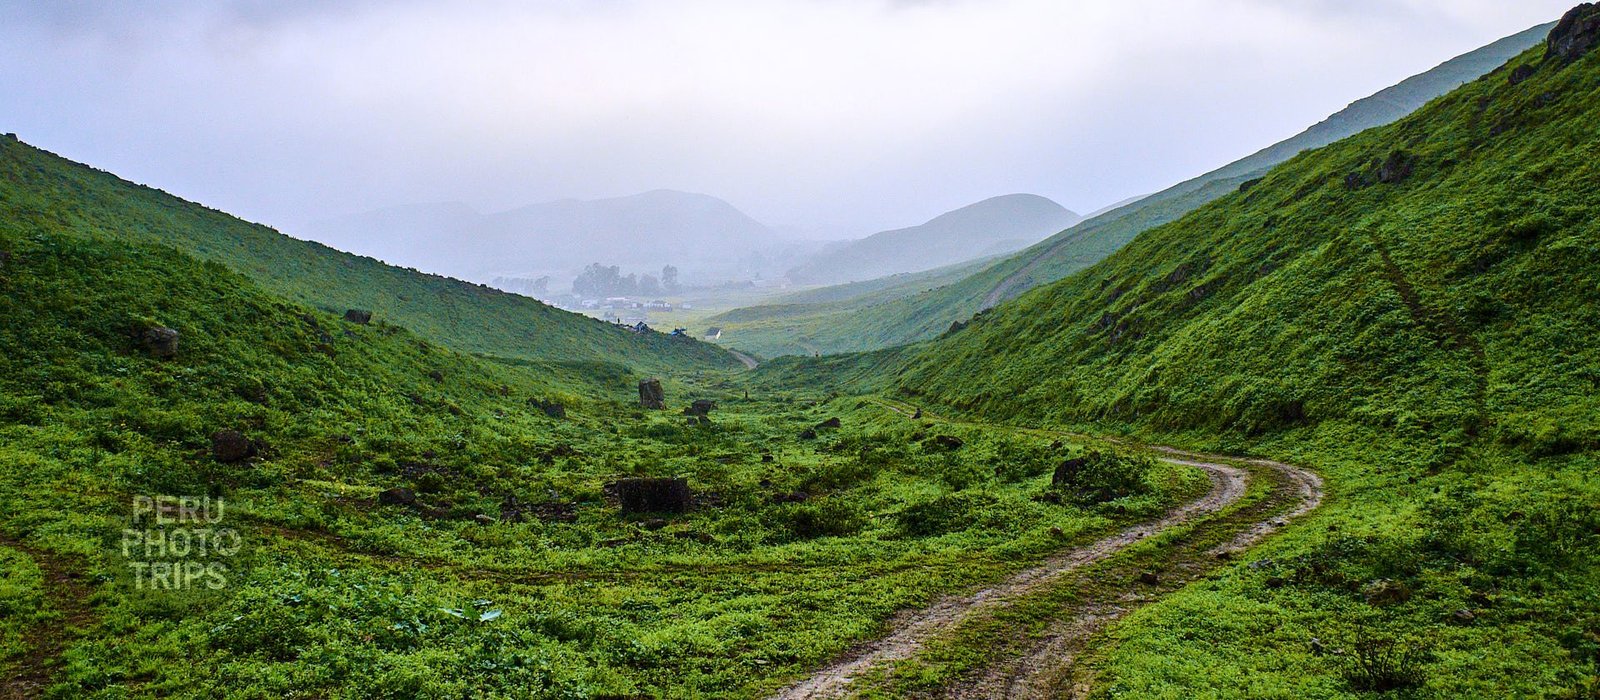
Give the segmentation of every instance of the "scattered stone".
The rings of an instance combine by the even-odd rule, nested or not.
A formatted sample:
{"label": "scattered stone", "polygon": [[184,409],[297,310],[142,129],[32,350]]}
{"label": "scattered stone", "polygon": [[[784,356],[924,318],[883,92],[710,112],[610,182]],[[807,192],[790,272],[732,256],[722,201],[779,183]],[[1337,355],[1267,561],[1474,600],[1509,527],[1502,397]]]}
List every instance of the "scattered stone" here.
{"label": "scattered stone", "polygon": [[668,524],[668,523],[665,519],[655,518],[644,521],[642,525],[645,529],[652,530],[660,530],[665,528]]}
{"label": "scattered stone", "polygon": [[1396,184],[1408,178],[1414,171],[1417,159],[1404,151],[1393,151],[1378,168],[1378,181],[1387,184]]}
{"label": "scattered stone", "polygon": [[1476,616],[1473,612],[1467,609],[1461,609],[1454,612],[1452,616],[1454,620],[1460,623],[1469,623],[1475,620]]}
{"label": "scattered stone", "polygon": [[153,357],[160,358],[170,358],[176,356],[178,351],[180,334],[177,330],[162,326],[155,326],[144,330],[141,335],[142,344]]}
{"label": "scattered stone", "polygon": [[441,370],[431,370],[428,375],[430,379],[436,383],[443,383],[444,376]]}
{"label": "scattered stone", "polygon": [[345,321],[361,325],[369,324],[372,316],[372,312],[368,310],[356,309],[350,309],[345,312],[343,317]]}
{"label": "scattered stone", "polygon": [[1054,440],[1049,446],[1049,450],[1058,450],[1062,449],[1064,445],[1061,440]]}
{"label": "scattered stone", "polygon": [[934,445],[946,450],[956,450],[964,447],[964,441],[957,437],[949,435],[937,435],[930,439]]}
{"label": "scattered stone", "polygon": [[486,514],[474,514],[474,519],[477,523],[485,525],[494,524],[498,522],[495,518]]}
{"label": "scattered stone", "polygon": [[1064,531],[1058,526],[1052,526],[1049,531],[1052,536],[1056,537],[1060,537],[1064,536]]}
{"label": "scattered stone", "polygon": [[616,490],[624,513],[654,513],[659,512],[682,513],[688,510],[692,502],[692,494],[686,480],[681,478],[631,478],[616,481]]}
{"label": "scattered stone", "polygon": [[803,491],[794,491],[796,492],[774,494],[771,500],[774,503],[806,503],[810,498],[809,494]]}
{"label": "scattered stone", "polygon": [[1215,558],[1222,561],[1232,560],[1233,552],[1230,550],[1222,550],[1215,553]]}
{"label": "scattered stone", "polygon": [[959,321],[953,321],[947,331],[946,335],[953,334],[965,329],[969,324]]}
{"label": "scattered stone", "polygon": [[1349,190],[1353,191],[1363,189],[1369,185],[1365,177],[1360,172],[1352,172],[1347,174],[1344,180],[1344,186]]}
{"label": "scattered stone", "polygon": [[1310,650],[1315,655],[1320,656],[1326,653],[1326,648],[1323,642],[1318,638],[1313,637],[1310,641]]}
{"label": "scattered stone", "polygon": [[1592,3],[1584,3],[1569,11],[1560,21],[1548,37],[1546,59],[1555,58],[1568,62],[1578,59],[1600,42],[1600,4]]}
{"label": "scattered stone", "polygon": [[1510,74],[1508,80],[1511,85],[1516,85],[1528,79],[1535,73],[1535,68],[1531,65],[1525,64],[1517,67]]}
{"label": "scattered stone", "polygon": [[563,403],[552,401],[548,401],[535,397],[528,400],[528,405],[533,408],[541,411],[548,417],[556,419],[564,419],[566,416],[566,409]]}
{"label": "scattered stone", "polygon": [[1145,585],[1155,586],[1159,584],[1159,577],[1155,572],[1149,571],[1142,571],[1138,577],[1138,582]]}
{"label": "scattered stone", "polygon": [[1059,488],[1073,488],[1078,482],[1078,474],[1087,463],[1087,458],[1079,457],[1064,461],[1055,469],[1052,478],[1052,487]]}
{"label": "scattered stone", "polygon": [[1388,579],[1380,579],[1367,584],[1362,591],[1364,598],[1369,605],[1380,606],[1402,603],[1408,600],[1411,596],[1411,591],[1405,584]]}
{"label": "scattered stone", "polygon": [[1264,583],[1265,586],[1270,589],[1276,589],[1284,587],[1287,583],[1286,579],[1277,576],[1273,576],[1266,579]]}
{"label": "scattered stone", "polygon": [[213,459],[219,462],[228,464],[240,462],[253,455],[255,451],[252,442],[237,430],[219,430],[211,435],[211,451]]}
{"label": "scattered stone", "polygon": [[836,417],[832,417],[823,421],[816,426],[817,429],[838,429],[843,425],[840,419]]}
{"label": "scattered stone", "polygon": [[1275,563],[1274,560],[1268,559],[1259,560],[1253,561],[1248,565],[1251,570],[1260,570],[1274,567]]}
{"label": "scattered stone", "polygon": [[1285,519],[1279,518],[1281,519],[1276,519],[1271,522],[1272,526],[1279,528],[1287,527],[1289,525],[1289,521]]}
{"label": "scattered stone", "polygon": [[715,402],[708,400],[701,399],[695,401],[683,411],[684,415],[702,417],[708,416],[710,412],[716,408]]}
{"label": "scattered stone", "polygon": [[657,410],[664,408],[664,391],[660,379],[650,378],[638,382],[640,407],[648,409]]}
{"label": "scattered stone", "polygon": [[917,407],[914,412],[912,416],[912,420],[921,420],[923,417],[923,412],[921,408]]}
{"label": "scattered stone", "polygon": [[811,428],[807,428],[800,433],[798,437],[802,440],[813,440],[818,436],[815,430]]}
{"label": "scattered stone", "polygon": [[380,493],[378,497],[378,502],[383,505],[414,506],[417,502],[417,498],[414,492],[408,488],[399,487],[388,489]]}

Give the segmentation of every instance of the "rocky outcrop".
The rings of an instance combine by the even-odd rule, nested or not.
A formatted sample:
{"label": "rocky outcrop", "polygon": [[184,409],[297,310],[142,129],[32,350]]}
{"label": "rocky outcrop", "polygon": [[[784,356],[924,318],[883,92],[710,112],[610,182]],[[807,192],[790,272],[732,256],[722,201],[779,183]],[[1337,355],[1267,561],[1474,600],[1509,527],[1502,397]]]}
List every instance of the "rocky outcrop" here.
{"label": "rocky outcrop", "polygon": [[1547,40],[1546,60],[1557,59],[1567,63],[1576,60],[1592,49],[1600,40],[1600,4],[1592,3],[1585,3],[1568,12],[1552,31]]}
{"label": "rocky outcrop", "polygon": [[640,381],[638,386],[640,406],[647,409],[659,410],[664,408],[664,390],[659,379],[651,378]]}
{"label": "rocky outcrop", "polygon": [[170,358],[177,355],[180,334],[177,330],[162,326],[156,326],[145,329],[139,336],[142,344],[151,356],[158,358]]}
{"label": "rocky outcrop", "polygon": [[682,513],[687,511],[692,503],[692,493],[686,480],[681,478],[632,478],[616,481],[616,492],[624,514],[642,513]]}
{"label": "rocky outcrop", "polygon": [[703,399],[694,401],[690,406],[684,409],[683,414],[688,416],[707,417],[716,407],[715,402]]}
{"label": "rocky outcrop", "polygon": [[255,451],[254,445],[248,438],[238,431],[234,430],[219,430],[211,435],[211,454],[214,460],[221,463],[230,464],[242,461],[253,455]]}
{"label": "rocky outcrop", "polygon": [[343,316],[344,320],[353,323],[363,325],[370,323],[372,315],[372,311],[357,309],[348,309]]}

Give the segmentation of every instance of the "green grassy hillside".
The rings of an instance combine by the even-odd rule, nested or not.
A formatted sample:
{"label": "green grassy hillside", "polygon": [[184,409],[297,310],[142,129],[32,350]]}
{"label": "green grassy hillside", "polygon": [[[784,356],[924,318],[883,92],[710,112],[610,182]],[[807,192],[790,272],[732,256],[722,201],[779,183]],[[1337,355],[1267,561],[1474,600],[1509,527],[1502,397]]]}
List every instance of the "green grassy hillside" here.
{"label": "green grassy hillside", "polygon": [[923,289],[867,307],[816,310],[805,323],[771,323],[752,329],[750,347],[769,353],[801,334],[807,335],[806,346],[825,353],[859,351],[929,339],[946,331],[953,324],[1040,285],[1058,280],[1107,257],[1143,231],[1175,220],[1205,204],[1230,193],[1303,150],[1322,146],[1374,126],[1390,123],[1439,96],[1494,69],[1541,40],[1553,25],[1543,25],[1507,38],[1453,60],[1358,102],[1298,135],[1224,167],[1089,220],[958,281],[936,289]]}
{"label": "green grassy hillside", "polygon": [[[1335,497],[1317,515],[1231,572],[1142,612],[1115,634],[1121,645],[1097,659],[1106,695],[1164,696],[1181,686],[1187,695],[1337,697],[1361,688],[1354,649],[1390,648],[1410,672],[1402,682],[1429,697],[1590,697],[1600,685],[1600,507],[1600,289],[1600,131],[1600,52],[1568,64],[1540,48],[1400,121],[1295,158],[1250,187],[1146,233],[1095,266],[982,314],[962,331],[902,353],[836,360],[829,368],[790,361],[768,370],[792,375],[876,367],[874,382],[978,416],[1018,423],[1095,426],[1205,447],[1268,453],[1325,471]],[[1405,593],[1374,597],[1374,586]]]}
{"label": "green grassy hillside", "polygon": [[340,314],[351,307],[373,311],[375,319],[399,325],[462,350],[515,358],[562,362],[582,357],[584,362],[605,362],[657,372],[738,366],[733,358],[712,345],[657,335],[639,335],[522,297],[481,286],[392,266],[283,235],[275,231],[72,162],[9,138],[0,140],[0,228],[17,236],[39,230],[68,231],[138,243],[154,241],[223,265],[292,300]]}
{"label": "green grassy hillside", "polygon": [[[917,424],[875,402],[827,398],[820,390],[736,392],[722,372],[686,373],[667,383],[668,412],[636,409],[632,376],[613,364],[485,358],[454,351],[392,324],[360,325],[286,297],[223,264],[134,236],[96,231],[85,222],[112,220],[97,189],[78,202],[72,189],[46,188],[57,210],[10,206],[26,216],[0,227],[0,540],[0,697],[97,698],[241,697],[412,698],[759,697],[875,634],[896,611],[1011,574],[1059,548],[1160,513],[1205,487],[1195,471],[1126,458],[1117,477],[1138,487],[1106,504],[1045,500],[1055,462],[1080,449],[1053,436],[977,426]],[[687,513],[623,514],[609,483],[636,476],[685,478],[695,497]],[[149,506],[175,498],[210,499],[217,522],[158,523]],[[174,356],[157,357],[146,342],[156,327],[180,331]],[[719,402],[709,421],[688,421],[678,410],[699,397]],[[231,429],[249,452],[224,460],[215,436]],[[155,566],[197,567],[184,584]],[[185,547],[152,545],[156,531]]]}

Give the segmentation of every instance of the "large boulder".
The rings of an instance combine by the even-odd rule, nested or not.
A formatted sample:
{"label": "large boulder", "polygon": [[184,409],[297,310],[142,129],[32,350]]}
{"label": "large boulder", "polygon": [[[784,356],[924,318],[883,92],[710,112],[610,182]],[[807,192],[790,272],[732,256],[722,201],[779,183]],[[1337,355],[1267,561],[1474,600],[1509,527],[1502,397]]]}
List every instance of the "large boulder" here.
{"label": "large boulder", "polygon": [[140,335],[141,342],[150,355],[159,358],[170,358],[177,355],[180,334],[177,330],[162,326],[146,328]]}
{"label": "large boulder", "polygon": [[624,513],[682,513],[688,511],[692,502],[692,494],[685,478],[631,478],[619,480],[616,484],[616,491]]}
{"label": "large boulder", "polygon": [[1585,3],[1569,11],[1560,21],[1548,37],[1546,59],[1556,58],[1566,62],[1570,62],[1580,58],[1600,42],[1600,4],[1592,3]]}
{"label": "large boulder", "polygon": [[253,443],[239,431],[233,430],[219,430],[211,435],[211,453],[214,460],[223,463],[236,463],[244,460],[253,455],[255,451]]}
{"label": "large boulder", "polygon": [[651,378],[640,381],[638,386],[640,406],[647,409],[659,410],[664,408],[664,390],[659,379]]}
{"label": "large boulder", "polygon": [[694,401],[690,406],[684,409],[684,415],[703,417],[708,416],[710,412],[716,408],[716,404],[712,401],[703,399]]}

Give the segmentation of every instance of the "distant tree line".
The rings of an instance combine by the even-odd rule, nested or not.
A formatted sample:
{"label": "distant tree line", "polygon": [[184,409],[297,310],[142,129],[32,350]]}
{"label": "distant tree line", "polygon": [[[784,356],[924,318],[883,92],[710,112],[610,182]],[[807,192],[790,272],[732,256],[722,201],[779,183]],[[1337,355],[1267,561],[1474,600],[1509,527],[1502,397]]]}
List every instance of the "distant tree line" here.
{"label": "distant tree line", "polygon": [[632,273],[623,276],[618,265],[606,266],[599,263],[591,263],[572,283],[573,293],[581,297],[646,296],[675,293],[681,290],[677,267],[670,265],[664,266],[659,277],[647,273],[640,275]]}

